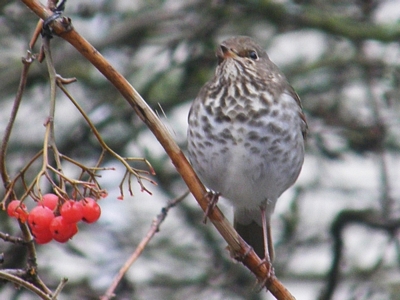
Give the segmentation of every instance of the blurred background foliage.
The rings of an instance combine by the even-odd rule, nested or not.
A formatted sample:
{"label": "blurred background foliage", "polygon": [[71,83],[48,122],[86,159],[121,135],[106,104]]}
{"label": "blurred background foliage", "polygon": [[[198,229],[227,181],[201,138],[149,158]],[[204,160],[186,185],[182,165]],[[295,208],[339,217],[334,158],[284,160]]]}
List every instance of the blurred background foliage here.
{"label": "blurred background foliage", "polygon": [[[272,221],[276,247],[275,271],[277,276],[298,299],[400,299],[399,236],[396,224],[399,218],[400,138],[400,89],[400,0],[375,0],[331,1],[309,0],[286,1],[158,0],[144,1],[68,0],[64,14],[71,18],[74,27],[122,73],[160,115],[182,148],[186,148],[186,119],[190,105],[200,88],[213,74],[216,64],[214,52],[219,42],[233,35],[250,35],[266,49],[272,59],[284,72],[301,97],[310,127],[305,164],[297,184],[280,198]],[[147,158],[155,169],[158,186],[146,185],[154,194],[149,196],[137,187],[135,196],[118,201],[118,185],[124,170],[109,156],[104,163],[117,170],[103,172],[100,182],[110,195],[101,201],[103,217],[95,224],[80,227],[80,233],[66,244],[53,243],[38,247],[39,275],[53,291],[62,277],[70,278],[59,299],[96,299],[106,290],[113,277],[151,225],[152,220],[166,203],[187,189],[155,139],[114,88],[72,47],[56,36],[50,41],[57,73],[64,77],[76,77],[79,81],[67,87],[89,115],[107,143],[121,155]],[[152,242],[129,272],[117,290],[117,299],[273,299],[269,294],[255,290],[255,279],[244,267],[231,261],[222,239],[210,224],[201,224],[203,214],[193,199],[189,197],[170,213]],[[21,70],[21,57],[25,55],[38,18],[19,1],[0,1],[0,135],[3,136],[17,89]],[[44,123],[49,110],[49,81],[45,65],[35,62],[30,70],[27,87],[8,148],[7,167],[11,177],[15,175],[43,145]],[[57,145],[62,153],[88,164],[95,162],[101,150],[84,120],[64,95],[58,93],[55,124]],[[2,268],[23,268],[26,263],[26,250],[0,240],[0,251],[6,256]],[[9,283],[0,282],[0,299],[37,299],[32,294]],[[20,235],[16,222],[0,212],[0,231]],[[232,209],[221,201],[221,206],[230,218]],[[34,165],[28,176],[33,176],[39,167]]]}

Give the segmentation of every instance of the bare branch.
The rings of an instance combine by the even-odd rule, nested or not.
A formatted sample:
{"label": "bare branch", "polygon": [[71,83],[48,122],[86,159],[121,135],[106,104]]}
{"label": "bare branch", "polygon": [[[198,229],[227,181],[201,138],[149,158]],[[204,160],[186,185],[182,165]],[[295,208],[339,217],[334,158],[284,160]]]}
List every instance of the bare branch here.
{"label": "bare branch", "polygon": [[117,275],[114,279],[112,283],[105,293],[100,299],[103,300],[108,300],[114,297],[114,292],[119,283],[122,279],[133,263],[134,263],[144,250],[147,245],[151,240],[155,234],[159,231],[161,223],[165,220],[170,209],[175,206],[183,200],[189,193],[189,190],[182,195],[176,198],[169,202],[167,206],[161,209],[161,213],[154,219],[150,228],[146,235],[139,244],[135,250],[119,271]]}
{"label": "bare branch", "polygon": [[1,278],[14,283],[27,289],[38,295],[41,299],[45,300],[49,300],[54,299],[45,293],[32,284],[24,280],[17,276],[10,273],[5,270],[1,270],[0,273],[0,278]]}

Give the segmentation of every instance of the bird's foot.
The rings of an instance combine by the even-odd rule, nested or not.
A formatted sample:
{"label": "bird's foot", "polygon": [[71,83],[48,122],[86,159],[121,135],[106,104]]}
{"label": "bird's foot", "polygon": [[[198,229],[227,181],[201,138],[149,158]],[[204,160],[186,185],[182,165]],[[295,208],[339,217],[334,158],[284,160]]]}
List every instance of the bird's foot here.
{"label": "bird's foot", "polygon": [[264,265],[266,266],[267,270],[266,276],[261,278],[261,277],[257,279],[257,290],[260,291],[266,286],[268,285],[269,281],[271,281],[275,276],[274,268],[273,267],[271,262],[268,258],[264,258],[259,264],[258,267],[260,267]]}
{"label": "bird's foot", "polygon": [[204,214],[203,223],[206,224],[207,218],[212,210],[214,209],[218,201],[220,194],[221,193],[210,191],[204,196],[208,198],[208,205],[206,210]]}

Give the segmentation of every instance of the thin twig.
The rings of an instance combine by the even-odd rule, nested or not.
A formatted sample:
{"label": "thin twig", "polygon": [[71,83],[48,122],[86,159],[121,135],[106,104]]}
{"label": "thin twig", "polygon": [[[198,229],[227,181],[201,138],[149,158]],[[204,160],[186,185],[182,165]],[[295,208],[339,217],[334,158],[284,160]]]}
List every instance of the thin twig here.
{"label": "thin twig", "polygon": [[[383,105],[380,89],[376,86],[380,85],[374,80],[374,74],[376,66],[365,65],[363,75],[366,82],[365,86],[368,92],[368,96],[367,98],[370,104],[374,123],[376,127],[381,128],[383,136],[388,131],[386,121],[384,117],[382,104]],[[380,198],[381,211],[384,218],[391,219],[393,210],[393,200],[390,192],[391,190],[390,181],[387,163],[386,151],[383,144],[384,138],[383,138],[374,146],[377,150],[381,177],[381,200]],[[358,50],[358,56],[363,57],[369,57],[365,52],[364,44],[360,42],[357,46]]]}
{"label": "thin twig", "polygon": [[51,290],[46,286],[40,278],[37,273],[37,258],[35,245],[34,245],[32,236],[27,224],[19,221],[19,226],[23,236],[25,242],[25,246],[27,249],[28,255],[26,271],[31,277],[31,279],[34,285],[39,288],[47,294],[51,294]]}
{"label": "thin twig", "polygon": [[60,282],[55,291],[51,299],[54,300],[56,299],[59,294],[65,286],[67,284],[68,280],[68,278],[62,278],[61,282]]}
{"label": "thin twig", "polygon": [[[56,98],[57,76],[52,57],[51,53],[50,44],[50,40],[46,35],[43,39],[43,47],[46,58],[46,62],[49,74],[50,80],[50,107],[48,123],[45,128],[49,127],[49,131],[46,130],[46,137],[48,140],[48,144],[44,144],[44,148],[51,147],[54,155],[55,163],[59,172],[62,173],[62,167],[60,159],[60,154],[56,145],[55,139],[54,124],[56,104]],[[60,179],[60,187],[64,190],[64,181]],[[48,156],[46,160],[45,158],[44,161],[48,165]]]}
{"label": "thin twig", "polygon": [[[18,173],[10,183],[7,190],[6,189],[6,193],[1,202],[1,205],[4,205],[4,203],[9,197],[13,192],[14,185],[15,185],[17,181],[21,178],[21,181],[26,191],[28,188],[24,179],[24,174],[29,168],[38,158],[42,156],[43,150],[42,148],[38,153],[36,153],[34,157],[29,161],[27,165],[24,166],[22,170]],[[26,196],[24,197],[20,197],[21,202],[22,200],[23,202]],[[16,199],[16,195],[14,195],[13,199]],[[3,207],[1,206],[0,206],[1,209]]]}
{"label": "thin twig", "polygon": [[0,278],[1,278],[14,283],[20,286],[24,287],[28,290],[29,290],[38,295],[41,299],[46,300],[51,300],[52,298],[38,288],[32,284],[24,280],[17,276],[11,274],[1,269],[0,274]]}
{"label": "thin twig", "polygon": [[130,166],[128,162],[130,160],[137,160],[145,162],[149,168],[151,174],[155,174],[154,170],[150,163],[146,159],[142,158],[137,159],[135,158],[124,158],[121,156],[108,146],[102,138],[101,135],[85,112],[68,91],[63,85],[59,80],[58,85],[64,93],[79,111],[89,126],[102,148],[123,164],[129,174],[126,174],[122,180],[121,185],[124,181],[127,175],[128,175],[128,188],[131,195],[133,195],[133,192],[131,188],[131,175],[134,175],[137,179],[142,191],[146,191],[147,193],[152,194],[143,184],[142,180],[146,180],[155,185],[156,185],[156,182],[147,177],[140,174],[141,173],[149,174],[149,172],[144,170],[138,170]]}
{"label": "thin twig", "polygon": [[368,209],[366,210],[343,210],[337,215],[331,226],[331,235],[334,242],[332,247],[333,257],[327,279],[327,283],[324,289],[318,299],[323,300],[328,300],[332,299],[335,290],[338,284],[340,276],[340,264],[343,253],[343,247],[344,243],[343,238],[343,231],[351,224],[357,224],[368,227],[372,229],[385,231],[391,237],[397,232],[400,227],[400,219],[387,220],[378,213]]}
{"label": "thin twig", "polygon": [[131,266],[134,263],[144,250],[147,245],[156,233],[159,231],[161,223],[165,220],[170,209],[175,206],[185,198],[189,194],[189,190],[182,195],[176,198],[169,202],[167,206],[161,209],[161,213],[157,215],[157,216],[153,221],[151,226],[145,237],[141,241],[135,250],[129,258],[121,268],[110,286],[107,290],[105,294],[99,299],[103,300],[108,300],[114,297],[114,292],[119,283]]}
{"label": "thin twig", "polygon": [[[22,59],[23,67],[21,75],[19,87],[17,93],[12,110],[10,119],[7,125],[0,150],[0,171],[4,185],[6,189],[6,195],[1,202],[2,206],[4,206],[4,202],[10,197],[16,199],[17,197],[14,192],[15,178],[11,183],[8,175],[5,162],[6,160],[7,146],[20,104],[27,80],[28,69],[36,57],[32,53],[28,51],[27,56]],[[32,242],[32,237],[28,227],[25,223],[19,222],[19,224],[23,237],[22,239],[14,239],[4,236],[1,237],[11,242],[24,243],[27,249],[28,255],[28,272],[31,274],[34,281],[44,292],[51,292],[36,275],[36,250]],[[2,273],[1,276],[6,277],[8,276],[9,280],[26,287],[38,294],[42,293],[47,297],[42,291],[37,292],[38,288],[27,282],[23,281],[17,277],[6,273]],[[28,164],[28,165],[32,164],[40,155],[36,155]],[[21,173],[17,177],[23,177],[23,173]]]}
{"label": "thin twig", "polygon": [[37,24],[35,28],[35,30],[29,43],[29,48],[32,50],[34,46],[35,45],[37,40],[40,35],[43,25],[43,21],[44,20],[40,19]]}
{"label": "thin twig", "polygon": [[10,242],[16,244],[25,244],[25,242],[22,238],[18,237],[15,237],[10,235],[6,233],[0,232],[0,238],[5,241],[8,242]]}
{"label": "thin twig", "polygon": [[[26,57],[22,58],[23,66],[20,79],[20,82],[16,96],[13,106],[10,119],[6,126],[5,131],[0,149],[0,172],[5,189],[7,190],[9,189],[10,181],[9,176],[7,172],[6,165],[6,160],[7,148],[8,144],[14,124],[19,108],[27,81],[27,75],[30,67],[35,58],[29,50]],[[16,198],[14,191],[10,189],[8,193],[12,198]]]}

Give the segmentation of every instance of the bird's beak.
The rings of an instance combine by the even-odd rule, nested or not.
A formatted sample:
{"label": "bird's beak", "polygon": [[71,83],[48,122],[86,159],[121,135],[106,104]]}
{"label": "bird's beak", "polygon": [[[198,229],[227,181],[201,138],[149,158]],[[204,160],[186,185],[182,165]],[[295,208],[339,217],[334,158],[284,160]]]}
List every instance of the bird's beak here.
{"label": "bird's beak", "polygon": [[225,45],[221,45],[220,48],[221,49],[220,53],[222,58],[225,59],[230,58],[234,58],[238,56],[236,52],[231,48],[226,47]]}
{"label": "bird's beak", "polygon": [[231,48],[226,46],[223,43],[217,51],[218,64],[222,63],[223,61],[228,59],[231,58],[237,58],[238,56],[238,54]]}

